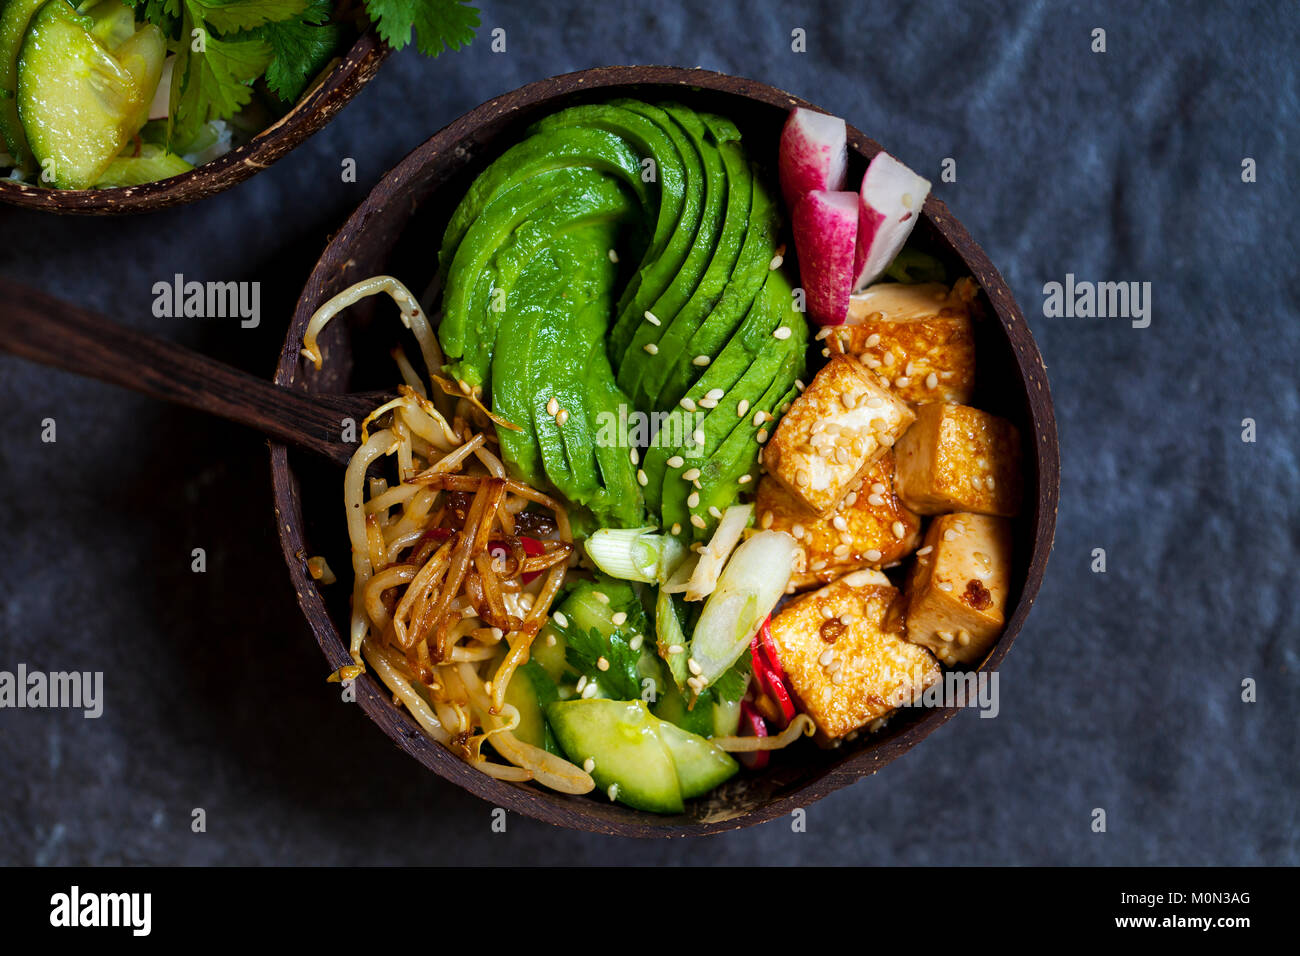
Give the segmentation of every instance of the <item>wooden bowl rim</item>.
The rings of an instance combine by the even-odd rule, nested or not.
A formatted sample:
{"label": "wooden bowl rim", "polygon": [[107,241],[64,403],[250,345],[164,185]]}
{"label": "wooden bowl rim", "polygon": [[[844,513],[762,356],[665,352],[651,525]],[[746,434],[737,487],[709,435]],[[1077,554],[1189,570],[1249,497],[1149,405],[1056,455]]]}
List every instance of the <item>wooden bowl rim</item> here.
{"label": "wooden bowl rim", "polygon": [[[750,826],[788,814],[874,772],[918,743],[957,713],[957,708],[934,708],[895,737],[850,750],[786,793],[754,808],[725,818],[700,820],[642,814],[635,820],[613,820],[595,816],[578,803],[535,789],[499,781],[475,770],[425,735],[405,711],[393,706],[390,693],[369,674],[356,682],[358,703],[398,746],[440,776],[491,803],[549,823],[592,832],[638,837],[668,837],[717,833]],[[616,66],[588,69],[537,81],[489,100],[443,128],[388,172],[330,241],[309,278],[290,325],[275,376],[278,385],[306,388],[299,378],[301,333],[332,279],[347,264],[347,242],[386,201],[394,187],[416,176],[425,164],[450,151],[485,123],[513,111],[584,90],[648,85],[694,87],[745,97],[770,106],[819,108],[805,100],[758,81],[705,70],[662,66]],[[1056,425],[1045,367],[1028,326],[1004,279],[942,201],[930,196],[923,213],[953,246],[982,286],[1012,346],[1025,389],[1034,436],[1038,484],[1031,529],[1033,550],[1019,599],[1002,634],[980,669],[995,669],[1009,651],[1039,591],[1053,542],[1059,497],[1059,452]],[[307,568],[300,495],[286,446],[272,441],[270,448],[276,515],[282,549],[300,606],[332,670],[352,662],[346,647]],[[850,125],[849,144],[869,160],[881,147]]]}
{"label": "wooden bowl rim", "polygon": [[326,125],[374,76],[392,50],[371,29],[360,35],[337,64],[294,104],[290,111],[242,145],[209,162],[176,176],[136,186],[101,189],[65,190],[39,186],[8,179],[0,179],[0,202],[57,214],[78,215],[125,215],[152,211],[198,201],[235,186],[272,165]]}

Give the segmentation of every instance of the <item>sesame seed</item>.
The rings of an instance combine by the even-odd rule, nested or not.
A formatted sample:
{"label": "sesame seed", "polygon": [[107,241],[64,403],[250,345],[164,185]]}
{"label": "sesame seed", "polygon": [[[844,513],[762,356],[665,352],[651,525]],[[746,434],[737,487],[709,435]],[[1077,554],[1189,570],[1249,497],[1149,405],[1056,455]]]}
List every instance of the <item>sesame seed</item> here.
{"label": "sesame seed", "polygon": [[681,476],[684,480],[692,481],[700,477],[701,473],[700,468],[692,468],[683,472]]}
{"label": "sesame seed", "polygon": [[942,537],[944,541],[950,542],[956,540],[957,534],[954,530],[948,529],[943,532]]}
{"label": "sesame seed", "polygon": [[821,341],[831,335],[834,330],[832,326],[827,326],[819,330],[814,337],[815,341]]}
{"label": "sesame seed", "polygon": [[619,257],[617,251],[612,248],[608,250],[608,256],[609,260],[613,263],[619,263]]}
{"label": "sesame seed", "polygon": [[932,390],[938,387],[938,377],[933,371],[927,375],[925,382],[926,388]]}
{"label": "sesame seed", "polygon": [[706,527],[706,523],[702,517],[696,514],[693,514],[690,519],[693,526],[699,529],[703,529]]}
{"label": "sesame seed", "polygon": [[682,528],[680,522],[675,522],[672,526],[671,531],[672,535],[677,536],[681,534]]}
{"label": "sesame seed", "polygon": [[589,698],[594,696],[598,691],[598,686],[595,682],[591,682],[582,693],[582,698]]}
{"label": "sesame seed", "polygon": [[693,365],[701,367],[708,366],[711,360],[710,356],[704,354],[700,354],[693,358],[692,363]]}
{"label": "sesame seed", "polygon": [[869,562],[876,562],[880,561],[883,555],[878,549],[870,549],[863,553],[863,557]]}
{"label": "sesame seed", "polygon": [[844,507],[852,507],[855,505],[858,498],[858,493],[854,491],[846,495],[843,502]]}
{"label": "sesame seed", "polygon": [[698,507],[700,500],[700,496],[697,491],[693,491],[688,497],[687,501],[688,507],[693,508]]}
{"label": "sesame seed", "polygon": [[798,390],[802,392],[806,389],[806,385],[799,379],[795,379],[795,385]]}
{"label": "sesame seed", "polygon": [[885,351],[882,356],[882,364],[886,367],[892,367],[895,363],[895,359],[892,351]]}
{"label": "sesame seed", "polygon": [[635,465],[639,464],[639,455],[638,450],[634,448],[629,451],[629,456],[631,463]]}
{"label": "sesame seed", "polygon": [[791,531],[792,535],[797,539],[800,539],[804,536],[805,530],[802,524],[797,523],[792,526]]}
{"label": "sesame seed", "polygon": [[995,486],[995,480],[993,475],[991,473],[985,477],[984,481],[986,486],[989,490],[993,490]]}
{"label": "sesame seed", "polygon": [[683,645],[673,644],[668,647],[667,651],[669,655],[681,654],[684,650]]}
{"label": "sesame seed", "polygon": [[762,425],[767,418],[767,413],[763,410],[758,410],[753,417],[752,424],[756,427]]}
{"label": "sesame seed", "polygon": [[774,520],[774,516],[771,510],[765,510],[760,521],[761,527],[766,530],[770,528]]}
{"label": "sesame seed", "polygon": [[631,650],[636,651],[640,649],[644,640],[644,635],[636,634],[629,642],[629,646]]}
{"label": "sesame seed", "polygon": [[619,787],[618,783],[612,783],[606,791],[609,799],[612,801],[616,800],[619,791]]}
{"label": "sesame seed", "polygon": [[828,666],[834,659],[834,653],[832,649],[827,649],[818,657],[819,664],[824,667]]}
{"label": "sesame seed", "polygon": [[867,399],[866,404],[868,408],[877,409],[884,405],[884,400],[878,396],[872,396]]}
{"label": "sesame seed", "polygon": [[547,635],[546,641],[547,647],[554,647],[557,643],[556,637],[553,633]]}
{"label": "sesame seed", "polygon": [[705,397],[716,401],[722,399],[725,394],[724,390],[720,388],[715,388],[707,392]]}
{"label": "sesame seed", "polygon": [[619,627],[626,623],[627,619],[627,613],[620,611],[612,615],[611,620],[615,627]]}
{"label": "sesame seed", "polygon": [[575,688],[580,695],[586,687],[588,682],[586,675],[580,676]]}
{"label": "sesame seed", "polygon": [[923,556],[933,551],[933,546],[928,545],[915,552],[919,556]]}
{"label": "sesame seed", "polygon": [[594,758],[588,757],[583,764],[583,770],[589,774],[595,769],[596,763]]}
{"label": "sesame seed", "polygon": [[493,685],[491,680],[485,682],[484,687],[485,693],[490,696],[493,692]]}
{"label": "sesame seed", "polygon": [[878,494],[883,494],[886,490],[885,484],[878,482],[872,484],[871,489],[872,492]]}
{"label": "sesame seed", "polygon": [[738,479],[738,484],[746,484],[752,481],[752,475],[747,473],[742,475]]}
{"label": "sesame seed", "polygon": [[671,468],[680,468],[684,463],[684,458],[679,455],[674,455],[667,460],[667,465]]}
{"label": "sesame seed", "polygon": [[768,440],[769,434],[766,429],[761,429],[757,434],[757,440],[759,444],[763,444]]}
{"label": "sesame seed", "polygon": [[593,591],[593,597],[602,603],[608,605],[610,602],[608,595],[601,591]]}
{"label": "sesame seed", "polygon": [[658,355],[658,346],[654,343],[646,343],[643,347],[646,352],[651,355]]}
{"label": "sesame seed", "polygon": [[705,445],[706,440],[704,430],[697,428],[692,435],[693,440],[695,444],[701,446]]}
{"label": "sesame seed", "polygon": [[660,326],[661,322],[653,313],[647,310],[644,313],[645,320],[656,326]]}
{"label": "sesame seed", "polygon": [[559,410],[559,405],[557,400],[555,397],[551,397],[546,406],[546,411],[551,417],[555,417]]}
{"label": "sesame seed", "polygon": [[843,672],[837,669],[832,673],[832,682],[837,685],[842,683],[845,679]]}
{"label": "sesame seed", "polygon": [[832,520],[833,526],[838,530],[843,531],[847,530],[847,523],[845,518],[841,515],[836,515]]}
{"label": "sesame seed", "polygon": [[943,642],[952,642],[954,639],[954,635],[948,631],[940,631],[936,634]]}
{"label": "sesame seed", "polygon": [[868,496],[868,504],[874,507],[882,507],[884,504],[884,498],[880,495],[874,493]]}
{"label": "sesame seed", "polygon": [[555,418],[557,426],[563,427],[566,424],[569,417],[569,413],[567,409],[561,408]]}
{"label": "sesame seed", "polygon": [[842,559],[848,556],[851,550],[849,545],[845,544],[841,544],[835,548],[833,553],[835,557]]}
{"label": "sesame seed", "polygon": [[776,254],[769,262],[769,270],[774,270],[780,267],[783,263],[783,258],[780,254]]}
{"label": "sesame seed", "polygon": [[865,347],[870,348],[880,345],[881,337],[879,333],[871,333],[865,341]]}
{"label": "sesame seed", "polygon": [[699,676],[702,674],[702,668],[694,658],[689,658],[687,664],[689,670],[692,675]]}
{"label": "sesame seed", "polygon": [[561,627],[567,627],[569,623],[567,617],[561,612],[557,610],[552,616],[555,622]]}
{"label": "sesame seed", "polygon": [[952,591],[953,587],[952,583],[947,581],[943,581],[938,584],[939,589],[948,592]]}
{"label": "sesame seed", "polygon": [[636,476],[638,482],[642,487],[648,485],[648,477],[643,469],[638,469]]}
{"label": "sesame seed", "polygon": [[599,670],[604,671],[608,671],[610,665],[608,660],[602,656],[597,660],[596,665]]}
{"label": "sesame seed", "polygon": [[902,521],[895,521],[892,526],[892,530],[895,537],[901,539],[905,537],[906,532],[906,528]]}
{"label": "sesame seed", "polygon": [[786,340],[791,336],[792,332],[788,326],[779,326],[774,332],[774,337],[780,340]]}
{"label": "sesame seed", "polygon": [[750,406],[749,400],[742,399],[737,407],[737,415],[742,418],[745,416]]}
{"label": "sesame seed", "polygon": [[709,506],[709,514],[716,519],[722,519],[722,513],[720,509],[716,506]]}
{"label": "sesame seed", "polygon": [[700,399],[699,405],[704,408],[711,409],[716,407],[718,403],[716,400],[706,397]]}

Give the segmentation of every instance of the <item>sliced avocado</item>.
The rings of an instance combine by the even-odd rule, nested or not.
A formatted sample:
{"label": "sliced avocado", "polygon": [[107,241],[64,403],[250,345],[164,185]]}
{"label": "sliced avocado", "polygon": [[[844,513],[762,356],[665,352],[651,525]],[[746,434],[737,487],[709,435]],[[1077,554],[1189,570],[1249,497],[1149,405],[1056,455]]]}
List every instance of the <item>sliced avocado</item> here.
{"label": "sliced avocado", "polygon": [[535,661],[530,660],[516,669],[506,689],[505,702],[515,707],[520,715],[519,723],[513,732],[518,739],[533,746],[556,753],[560,752],[545,716],[545,707],[560,700],[556,684],[542,666]]}
{"label": "sliced avocado", "polygon": [[476,386],[488,386],[488,368],[496,342],[498,325],[505,312],[492,295],[497,275],[492,263],[522,224],[542,210],[562,200],[586,196],[588,191],[608,190],[611,185],[600,172],[584,167],[551,170],[529,180],[528,187],[504,191],[485,206],[469,227],[446,273],[447,283],[439,332],[441,344],[449,362],[448,369],[453,376]]}
{"label": "sliced avocado", "polygon": [[647,205],[649,191],[641,179],[639,159],[620,137],[598,130],[580,127],[546,130],[545,135],[529,136],[506,151],[475,179],[452,214],[444,233],[439,255],[440,270],[446,274],[469,229],[491,201],[501,193],[521,188],[527,191],[536,187],[530,180],[541,174],[571,167],[587,167],[622,178]]}
{"label": "sliced avocado", "polygon": [[[614,785],[613,798],[633,808],[660,813],[681,813],[684,809],[681,787],[671,752],[658,731],[662,723],[656,720],[641,701],[616,701],[597,698],[555,702],[546,709],[547,717],[566,756],[575,764],[582,765],[589,759],[595,762],[591,774],[598,787],[608,793]],[[698,785],[699,779],[694,776],[699,756],[691,753],[686,768],[692,772],[692,782]]]}
{"label": "sliced avocado", "polygon": [[717,249],[729,187],[728,179],[718,146],[707,140],[705,126],[694,112],[673,104],[665,104],[664,110],[685,132],[700,159],[704,173],[704,201],[699,225],[690,249],[674,281],[647,309],[659,320],[658,326],[646,320],[637,327],[618,367],[618,383],[638,407],[653,407],[641,383],[650,365],[658,361],[658,344],[664,333],[696,290]]}
{"label": "sliced avocado", "polygon": [[689,391],[702,371],[693,364],[694,357],[702,354],[714,359],[744,318],[765,281],[776,251],[781,222],[780,206],[773,199],[774,195],[753,166],[753,184],[750,217],[744,242],[731,277],[721,298],[668,370],[657,399],[659,407],[673,407]]}
{"label": "sliced avocado", "polygon": [[616,101],[608,104],[587,104],[571,107],[541,119],[531,130],[539,132],[572,126],[598,128],[622,137],[641,158],[643,180],[653,184],[650,191],[658,196],[658,212],[653,233],[638,267],[631,276],[620,297],[615,325],[610,329],[608,350],[612,360],[619,358],[635,324],[643,319],[641,313],[631,314],[630,305],[644,285],[650,301],[662,292],[684,255],[690,236],[682,236],[677,242],[680,252],[669,251],[669,243],[684,226],[684,205],[686,198],[686,172],[681,155],[663,128],[640,113],[625,108]]}
{"label": "sliced avocado", "polygon": [[[739,143],[739,133],[733,123],[709,114],[699,114],[708,129],[708,140],[716,145],[724,165],[727,184],[727,191],[722,227],[718,235],[712,257],[690,298],[662,330],[654,360],[646,363],[638,393],[630,396],[644,407],[659,408],[670,406],[676,400],[662,401],[661,392],[672,372],[684,365],[699,374],[703,369],[690,363],[699,353],[686,354],[686,347],[697,330],[707,321],[733,324],[743,316],[742,308],[725,316],[714,317],[713,313],[730,281],[748,230],[753,195],[750,165]],[[761,283],[761,275],[751,287],[755,292]]]}
{"label": "sliced avocado", "polygon": [[672,757],[683,799],[691,799],[708,792],[734,775],[739,768],[735,759],[699,734],[693,733],[666,721],[661,721],[656,729]]}
{"label": "sliced avocado", "polygon": [[81,189],[92,187],[147,119],[147,110],[159,80],[165,55],[165,42],[160,29],[150,24],[143,27],[118,48],[128,54],[121,60],[92,34],[96,21],[75,11],[65,0],[50,0],[33,15],[19,52],[17,78],[17,109],[34,161],[49,171],[56,187]]}
{"label": "sliced avocado", "polygon": [[30,21],[37,10],[47,0],[0,0],[0,131],[7,149],[17,167],[26,174],[34,168],[27,140],[18,115],[17,92],[18,59],[24,35]]}

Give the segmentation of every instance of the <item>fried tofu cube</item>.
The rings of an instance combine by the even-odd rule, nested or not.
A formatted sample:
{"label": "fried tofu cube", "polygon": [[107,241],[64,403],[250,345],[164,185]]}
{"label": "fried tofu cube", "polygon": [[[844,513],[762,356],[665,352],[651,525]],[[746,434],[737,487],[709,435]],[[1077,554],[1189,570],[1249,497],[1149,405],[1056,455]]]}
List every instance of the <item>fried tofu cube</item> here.
{"label": "fried tofu cube", "polygon": [[824,366],[783,416],[762,457],[766,470],[809,508],[818,514],[829,512],[857,483],[862,470],[896,442],[916,417],[908,405],[879,384],[856,360],[840,355]]}
{"label": "fried tofu cube", "polygon": [[917,408],[915,424],[904,434],[895,447],[898,495],[911,510],[924,515],[963,511],[1014,517],[1020,509],[1022,489],[1020,435],[1012,423],[968,405],[930,404]]}
{"label": "fried tofu cube", "polygon": [[919,547],[921,518],[903,505],[894,492],[894,455],[889,449],[868,466],[856,488],[848,493],[832,511],[819,516],[768,475],[759,482],[755,508],[760,527],[790,533],[800,544],[789,588],[791,592],[826,583],[850,571],[861,568],[879,568],[896,563]]}
{"label": "fried tofu cube", "polygon": [[945,665],[975,663],[981,660],[1003,631],[1011,562],[1011,527],[1006,518],[968,513],[942,515],[932,521],[905,586],[905,625],[907,641],[930,649]]}
{"label": "fried tofu cube", "polygon": [[902,400],[912,405],[945,402],[963,404],[970,401],[975,384],[975,347],[972,324],[972,307],[979,289],[971,279],[961,279],[950,289],[941,283],[905,284],[893,282],[877,283],[851,299],[847,324],[837,327],[830,338],[830,346],[855,357]]}
{"label": "fried tofu cube", "polygon": [[915,700],[942,675],[940,667],[928,651],[903,639],[902,629],[886,623],[887,610],[900,596],[881,572],[866,570],[852,573],[787,605],[771,622],[771,630],[781,663],[799,707],[808,714],[824,737],[834,740],[889,714],[898,707]]}

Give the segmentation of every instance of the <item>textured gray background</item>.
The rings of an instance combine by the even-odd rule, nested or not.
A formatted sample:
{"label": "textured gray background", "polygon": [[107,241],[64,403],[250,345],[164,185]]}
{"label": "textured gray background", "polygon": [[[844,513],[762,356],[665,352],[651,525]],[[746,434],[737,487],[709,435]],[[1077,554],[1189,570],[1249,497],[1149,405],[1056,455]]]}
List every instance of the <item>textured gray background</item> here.
{"label": "textured gray background", "polygon": [[[481,101],[542,76],[607,63],[672,63],[746,74],[798,93],[847,118],[935,181],[942,157],[957,158],[959,181],[936,189],[991,255],[1023,304],[1048,364],[1060,422],[1064,474],[1057,546],[1037,607],[1002,671],[1002,716],[990,721],[964,712],[905,759],[811,808],[806,835],[781,822],[704,841],[646,843],[579,835],[512,816],[506,836],[489,833],[488,807],[421,770],[323,682],[323,661],[298,613],[273,533],[266,445],[254,434],[0,356],[0,667],[104,670],[108,709],[98,722],[61,712],[0,711],[0,861],[22,863],[911,863],[1256,864],[1300,861],[1297,821],[1297,386],[1297,10],[1282,3],[1216,10],[1143,4],[990,7],[966,2],[884,4],[605,2],[589,9],[549,3],[485,3],[481,36],[470,50],[433,61],[401,53],[330,127],[259,178],[201,205],[128,221],[63,220],[4,210],[1,270],[260,374],[270,375],[288,312],[325,239],[382,173],[428,135]],[[150,316],[151,284],[178,271],[193,279],[262,280],[266,320],[254,331],[230,321],[160,320]],[[1041,318],[1042,285],[1071,271],[1081,278],[1152,281],[1155,321],[1143,331],[1118,320]],[[491,54],[486,29],[507,28],[508,54]],[[343,156],[358,159],[359,183],[339,184]],[[189,572],[190,548],[208,549],[207,575]],[[57,418],[58,444],[39,442],[40,420]],[[789,52],[791,28],[808,30],[808,53]],[[1091,28],[1108,30],[1108,53],[1089,52]],[[1108,550],[1107,574],[1087,570],[1094,547]],[[207,809],[208,833],[190,833],[192,807]],[[1109,833],[1090,832],[1092,808],[1107,809]],[[1239,701],[1242,678],[1258,681],[1258,704]],[[1258,160],[1258,183],[1240,182],[1245,156]],[[1258,421],[1258,443],[1239,440],[1244,417]]]}

